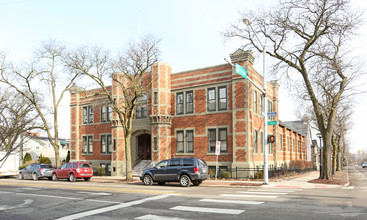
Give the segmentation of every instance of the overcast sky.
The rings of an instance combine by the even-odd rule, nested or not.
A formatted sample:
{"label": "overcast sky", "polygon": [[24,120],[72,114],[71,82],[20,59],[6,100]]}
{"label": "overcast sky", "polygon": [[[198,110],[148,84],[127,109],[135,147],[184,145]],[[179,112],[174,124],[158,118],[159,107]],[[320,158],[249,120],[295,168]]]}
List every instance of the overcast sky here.
{"label": "overcast sky", "polygon": [[[233,42],[225,42],[221,34],[229,23],[235,22],[239,17],[239,11],[246,10],[256,10],[260,8],[270,7],[275,1],[267,0],[235,0],[223,1],[210,0],[206,1],[200,0],[137,0],[133,1],[113,0],[58,0],[0,0],[0,50],[5,51],[9,59],[18,61],[29,58],[34,50],[39,47],[41,42],[52,38],[63,42],[72,47],[85,44],[101,46],[111,50],[123,49],[129,40],[137,39],[139,35],[150,33],[161,39],[162,62],[169,63],[172,67],[172,72],[177,72],[210,66],[224,64],[224,58],[235,51],[240,46]],[[359,150],[367,150],[367,144],[363,138],[367,121],[367,94],[356,97],[357,102],[354,108],[353,127],[350,131],[349,139],[353,153]],[[286,89],[280,86],[280,107],[279,112],[280,120],[299,120],[295,115],[296,108]],[[63,117],[60,129],[62,138],[70,138],[70,131],[69,96],[66,96],[62,107]],[[355,42],[353,49],[363,57],[367,48],[365,24],[361,29],[360,35]],[[352,0],[354,6],[364,11],[367,7],[367,1],[361,0]],[[262,65],[259,58],[255,63],[255,68],[262,73]]]}

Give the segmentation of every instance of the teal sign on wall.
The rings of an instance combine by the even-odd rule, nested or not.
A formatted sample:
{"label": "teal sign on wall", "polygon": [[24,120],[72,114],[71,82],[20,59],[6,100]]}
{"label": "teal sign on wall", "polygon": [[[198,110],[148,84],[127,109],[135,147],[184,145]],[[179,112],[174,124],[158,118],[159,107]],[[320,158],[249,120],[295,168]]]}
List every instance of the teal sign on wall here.
{"label": "teal sign on wall", "polygon": [[242,76],[246,79],[247,79],[247,72],[243,67],[236,63],[235,65],[235,69],[236,73],[240,74]]}

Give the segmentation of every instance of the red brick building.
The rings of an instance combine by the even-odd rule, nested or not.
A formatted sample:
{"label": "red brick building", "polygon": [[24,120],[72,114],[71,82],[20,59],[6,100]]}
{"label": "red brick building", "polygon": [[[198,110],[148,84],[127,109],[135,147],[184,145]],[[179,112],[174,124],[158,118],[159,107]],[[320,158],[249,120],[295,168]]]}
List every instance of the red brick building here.
{"label": "red brick building", "polygon": [[[244,168],[263,167],[263,109],[261,92],[251,83],[235,72],[231,65],[225,64],[177,73],[172,73],[170,64],[158,63],[152,68],[150,73],[146,74],[146,80],[151,81],[151,90],[145,99],[140,100],[134,121],[131,143],[133,166],[141,160],[150,160],[156,163],[166,158],[193,156],[205,159],[209,166],[215,166],[216,161],[215,148],[216,141],[221,141],[219,161],[219,166],[231,168],[239,167]],[[117,118],[108,106],[107,99],[101,95],[95,95],[99,89],[84,91],[80,91],[75,86],[71,91],[71,160],[85,160],[91,162],[94,167],[105,165],[112,175],[125,175],[125,160],[124,139],[122,127],[118,125]],[[283,124],[279,123],[274,126],[268,126],[268,134],[276,136],[276,143],[268,145],[269,149],[269,167],[280,167],[289,164],[290,160],[298,159],[305,160],[306,156],[305,136]],[[250,79],[263,88],[263,78],[253,67],[254,58],[251,52],[238,50],[230,55],[233,63],[238,63],[246,69]],[[270,81],[267,86],[267,92],[268,112],[278,112],[278,91],[279,85],[277,81]],[[112,84],[113,94],[117,101],[121,98],[121,92],[116,85]],[[278,116],[271,119],[278,121]]]}

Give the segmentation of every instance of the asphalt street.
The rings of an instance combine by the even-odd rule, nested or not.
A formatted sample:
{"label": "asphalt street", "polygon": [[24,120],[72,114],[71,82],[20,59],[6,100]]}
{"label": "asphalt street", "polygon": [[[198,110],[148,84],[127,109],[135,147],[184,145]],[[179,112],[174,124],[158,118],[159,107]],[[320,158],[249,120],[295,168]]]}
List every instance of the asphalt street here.
{"label": "asphalt street", "polygon": [[346,187],[340,186],[332,188],[314,188],[240,187],[194,186],[183,188],[176,184],[170,184],[166,186],[145,186],[139,183],[126,184],[122,183],[75,182],[61,181],[56,182],[45,180],[34,181],[30,180],[0,179],[0,219],[134,219],[252,219],[367,219],[367,201],[366,197],[367,185],[367,169],[351,167],[350,172],[351,186]]}

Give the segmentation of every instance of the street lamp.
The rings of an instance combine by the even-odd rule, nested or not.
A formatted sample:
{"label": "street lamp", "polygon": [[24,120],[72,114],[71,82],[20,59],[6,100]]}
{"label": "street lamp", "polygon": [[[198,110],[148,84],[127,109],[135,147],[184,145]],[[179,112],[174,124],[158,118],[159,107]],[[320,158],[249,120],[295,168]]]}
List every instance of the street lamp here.
{"label": "street lamp", "polygon": [[266,82],[265,65],[265,61],[266,49],[264,45],[261,42],[256,33],[253,29],[251,25],[251,23],[249,19],[245,18],[244,20],[243,18],[243,23],[250,27],[263,49],[263,90],[264,112],[264,139],[263,143],[264,153],[264,184],[268,185],[268,157],[267,138],[267,130],[268,125],[267,114],[267,103],[266,96],[267,98],[266,91],[267,84]]}
{"label": "street lamp", "polygon": [[320,178],[322,175],[322,168],[321,170],[322,166],[322,162],[321,164],[322,158],[322,153],[321,142],[322,134],[321,133],[317,133],[316,135],[319,139],[320,145],[320,162],[319,160],[320,168]]}

